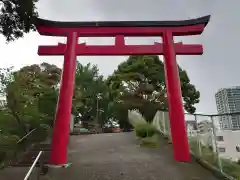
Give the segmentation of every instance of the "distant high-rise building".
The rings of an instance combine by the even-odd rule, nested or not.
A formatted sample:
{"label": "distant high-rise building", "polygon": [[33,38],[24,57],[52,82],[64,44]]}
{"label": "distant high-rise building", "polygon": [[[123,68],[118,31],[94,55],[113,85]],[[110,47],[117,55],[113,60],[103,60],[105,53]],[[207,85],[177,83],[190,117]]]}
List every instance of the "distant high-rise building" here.
{"label": "distant high-rise building", "polygon": [[[218,113],[220,114],[229,113],[240,112],[240,86],[236,86],[238,87],[226,88],[220,89],[215,95]],[[220,123],[220,127],[223,129],[240,129],[240,115],[225,115],[219,117]]]}

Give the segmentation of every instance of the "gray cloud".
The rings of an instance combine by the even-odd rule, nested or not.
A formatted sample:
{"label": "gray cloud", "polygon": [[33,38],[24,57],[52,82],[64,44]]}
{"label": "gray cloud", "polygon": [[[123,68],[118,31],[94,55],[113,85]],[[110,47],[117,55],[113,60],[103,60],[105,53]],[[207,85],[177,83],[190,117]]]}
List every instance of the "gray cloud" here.
{"label": "gray cloud", "polygon": [[[238,43],[240,39],[239,32],[240,32],[239,13],[240,1],[234,0],[229,1],[219,0],[137,0],[90,0],[86,1],[82,0],[71,0],[67,1],[59,0],[40,0],[38,5],[40,16],[51,20],[72,21],[110,20],[173,20],[193,18],[209,14],[213,15],[210,22],[202,36],[182,37],[175,38],[176,41],[182,41],[185,43],[202,43],[204,46],[204,56],[178,56],[177,59],[180,65],[187,70],[192,82],[201,91],[201,101],[197,106],[197,111],[207,113],[216,112],[216,107],[214,98],[214,94],[219,88],[239,85],[240,81],[238,78],[240,76],[238,54],[240,47]],[[63,57],[42,57],[40,58],[35,55],[37,46],[41,44],[52,44],[60,41],[64,41],[63,39],[39,37],[35,32],[34,34],[27,35],[25,39],[29,39],[30,36],[35,39],[31,41],[31,47],[22,41],[22,47],[35,48],[31,50],[31,58],[36,58],[40,61],[46,61],[61,65]],[[128,57],[78,57],[78,60],[82,63],[90,62],[98,65],[101,73],[107,75],[113,72],[119,63]],[[159,41],[159,38],[141,38],[128,40],[129,43],[151,44],[155,41]],[[93,44],[95,43],[100,44],[113,43],[112,39],[101,39],[85,38],[80,40]],[[18,41],[11,47],[19,48]]]}

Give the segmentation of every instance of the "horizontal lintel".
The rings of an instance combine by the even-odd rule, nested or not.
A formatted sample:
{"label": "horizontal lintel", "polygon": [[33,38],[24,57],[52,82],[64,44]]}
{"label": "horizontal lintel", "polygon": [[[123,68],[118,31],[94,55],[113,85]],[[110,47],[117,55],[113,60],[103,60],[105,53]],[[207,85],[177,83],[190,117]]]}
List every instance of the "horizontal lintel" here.
{"label": "horizontal lintel", "polygon": [[[163,44],[161,43],[156,43],[153,45],[107,45],[103,46],[95,45],[87,45],[85,43],[76,45],[76,55],[78,56],[82,55],[83,56],[100,56],[102,55],[107,56],[128,55],[162,55],[164,54],[163,49]],[[203,53],[203,49],[202,45],[198,44],[189,44],[175,43],[175,49],[176,55],[200,55]],[[39,46],[38,53],[40,55],[64,55],[66,48],[66,44],[59,43],[57,46]]]}

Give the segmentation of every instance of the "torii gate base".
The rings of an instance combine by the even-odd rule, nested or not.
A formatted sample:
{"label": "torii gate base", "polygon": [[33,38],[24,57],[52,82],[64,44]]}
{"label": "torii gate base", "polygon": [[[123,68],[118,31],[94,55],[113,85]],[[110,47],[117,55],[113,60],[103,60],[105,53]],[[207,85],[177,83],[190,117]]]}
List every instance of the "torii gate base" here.
{"label": "torii gate base", "polygon": [[[176,55],[201,55],[203,52],[201,45],[187,45],[180,43],[174,43],[173,36],[197,35],[202,33],[211,16],[207,16],[196,19],[181,21],[160,21],[136,22],[132,21],[112,22],[62,22],[50,21],[42,19],[37,19],[36,24],[37,29],[40,35],[57,36],[62,36],[67,37],[67,44],[60,43],[56,46],[39,46],[38,55],[64,55],[64,61],[61,84],[52,140],[52,146],[49,163],[52,165],[63,165],[67,163],[67,151],[69,131],[70,118],[72,106],[72,100],[75,76],[76,60],[76,56],[81,55],[164,55],[165,79],[167,90],[172,140],[174,152],[174,157],[176,161],[189,162],[190,158],[188,139],[186,133],[181,88],[179,79],[178,66],[176,62]],[[157,43],[153,45],[125,45],[124,40],[125,36],[158,36],[163,38],[163,44]],[[85,44],[78,44],[78,37],[98,37],[115,37],[115,45],[105,46],[88,46]]]}

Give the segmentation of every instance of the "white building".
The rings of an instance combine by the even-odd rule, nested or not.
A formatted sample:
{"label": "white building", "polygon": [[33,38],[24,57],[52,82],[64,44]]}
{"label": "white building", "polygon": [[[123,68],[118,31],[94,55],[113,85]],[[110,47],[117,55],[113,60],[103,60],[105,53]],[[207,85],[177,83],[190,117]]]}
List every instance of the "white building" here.
{"label": "white building", "polygon": [[[240,131],[224,130],[220,130],[222,131],[216,131],[216,139],[217,145],[219,152],[220,157],[230,159],[234,161],[238,161],[240,158]],[[215,148],[214,148],[215,150],[217,149]]]}
{"label": "white building", "polygon": [[212,131],[205,133],[199,133],[197,138],[201,143],[203,146],[212,147],[213,151],[216,152],[217,152],[216,147],[217,144],[219,155],[219,156],[223,158],[233,160],[231,161],[236,161],[240,160],[240,131],[224,130],[217,130],[216,133],[216,144],[215,146],[214,136]]}

